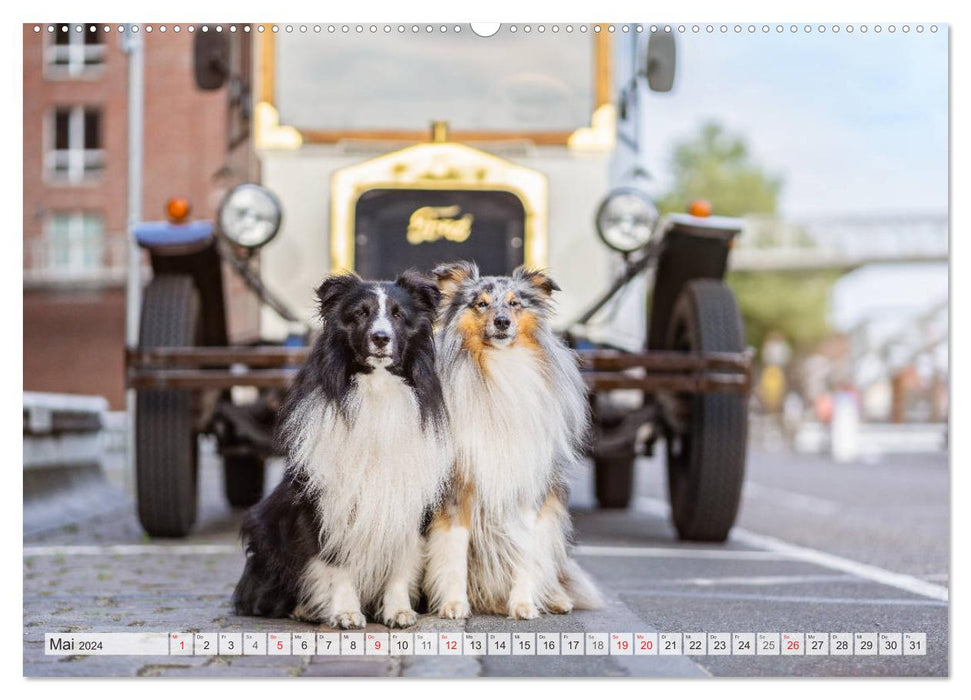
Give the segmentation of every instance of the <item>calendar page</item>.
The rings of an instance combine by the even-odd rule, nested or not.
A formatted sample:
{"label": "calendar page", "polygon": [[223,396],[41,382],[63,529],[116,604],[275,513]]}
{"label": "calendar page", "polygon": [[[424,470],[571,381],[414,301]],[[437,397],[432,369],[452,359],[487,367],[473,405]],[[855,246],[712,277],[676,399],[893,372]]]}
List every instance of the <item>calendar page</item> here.
{"label": "calendar page", "polygon": [[[23,20],[23,675],[27,677],[947,677],[950,673],[950,516],[949,171],[951,26],[916,6],[907,21],[706,21],[668,22],[680,9],[642,6],[610,22],[443,22],[416,10],[413,21],[51,23]],[[80,5],[71,16],[100,19]]]}

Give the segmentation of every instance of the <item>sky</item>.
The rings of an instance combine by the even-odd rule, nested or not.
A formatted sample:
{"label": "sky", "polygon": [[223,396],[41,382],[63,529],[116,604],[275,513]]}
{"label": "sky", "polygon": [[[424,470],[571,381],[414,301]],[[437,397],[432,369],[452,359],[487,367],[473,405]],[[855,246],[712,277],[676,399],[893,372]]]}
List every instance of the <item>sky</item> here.
{"label": "sky", "polygon": [[946,25],[935,34],[873,32],[810,33],[771,33],[711,34],[679,34],[677,79],[674,90],[666,94],[650,93],[645,103],[647,154],[656,189],[661,192],[669,181],[668,166],[672,145],[691,136],[703,121],[714,118],[746,138],[758,163],[785,179],[779,207],[784,215],[797,217],[853,214],[944,213],[948,207],[948,45]]}

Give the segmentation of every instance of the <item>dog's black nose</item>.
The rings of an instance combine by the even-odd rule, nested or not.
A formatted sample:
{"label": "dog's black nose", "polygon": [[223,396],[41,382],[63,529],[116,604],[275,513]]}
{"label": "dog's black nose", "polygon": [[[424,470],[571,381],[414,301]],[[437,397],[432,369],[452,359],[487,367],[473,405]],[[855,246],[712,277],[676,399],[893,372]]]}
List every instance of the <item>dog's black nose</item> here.
{"label": "dog's black nose", "polygon": [[494,319],[494,324],[497,329],[503,331],[508,329],[511,323],[509,318],[505,316],[501,315],[497,315]]}
{"label": "dog's black nose", "polygon": [[390,335],[384,331],[375,331],[371,333],[370,338],[374,345],[380,348],[387,346],[391,339]]}

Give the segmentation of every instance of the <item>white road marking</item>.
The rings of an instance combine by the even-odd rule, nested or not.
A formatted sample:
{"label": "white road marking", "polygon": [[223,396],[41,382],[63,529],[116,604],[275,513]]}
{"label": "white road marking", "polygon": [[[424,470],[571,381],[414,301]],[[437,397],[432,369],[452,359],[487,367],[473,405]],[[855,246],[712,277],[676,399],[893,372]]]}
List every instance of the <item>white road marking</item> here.
{"label": "white road marking", "polygon": [[696,578],[661,580],[655,582],[657,583],[700,586],[704,587],[722,585],[751,586],[766,586],[807,583],[844,582],[851,581],[856,578],[849,575],[823,574],[825,575],[765,576],[739,577],[705,578]]}
{"label": "white road marking", "polygon": [[39,557],[58,556],[131,556],[154,555],[188,555],[243,554],[242,545],[238,544],[191,544],[169,545],[143,544],[89,545],[45,545],[25,546],[23,550],[23,557],[35,556]]}
{"label": "white road marking", "polygon": [[743,529],[734,529],[730,538],[741,543],[788,555],[806,562],[851,574],[855,576],[933,599],[947,601],[949,597],[948,588],[909,575],[893,572],[885,569],[821,551],[793,544],[771,537],[747,531]]}
{"label": "white road marking", "polygon": [[790,559],[789,557],[771,552],[761,551],[701,548],[680,548],[584,545],[578,545],[571,550],[578,556],[605,557],[681,558],[715,559],[756,560],[768,560],[777,561]]}
{"label": "white road marking", "polygon": [[[238,544],[191,544],[171,545],[149,544],[118,544],[114,545],[46,545],[24,546],[22,555],[43,557],[60,556],[116,556],[243,554],[242,546]],[[706,548],[629,547],[619,546],[578,545],[572,551],[579,556],[602,557],[687,558],[782,561],[790,558],[773,552],[746,550],[719,550]]]}
{"label": "white road marking", "polygon": [[765,499],[782,508],[804,510],[823,515],[837,513],[843,506],[838,502],[767,486],[752,482],[746,482],[743,491],[743,498],[747,496],[756,499]]}
{"label": "white road marking", "polygon": [[[940,601],[948,601],[949,593],[947,588],[913,576],[893,572],[882,568],[795,544],[735,527],[731,531],[730,540],[741,544],[758,548],[794,559],[850,574],[861,578]],[[669,513],[669,505],[663,501],[647,497],[641,497],[635,500],[635,507],[643,511],[666,517]]]}
{"label": "white road marking", "polygon": [[679,598],[710,600],[741,600],[756,601],[762,603],[771,602],[821,605],[831,604],[840,605],[886,606],[911,607],[936,607],[947,608],[947,602],[920,598],[860,598],[778,595],[771,594],[713,591],[703,592],[637,588],[616,590],[617,594],[635,597]]}

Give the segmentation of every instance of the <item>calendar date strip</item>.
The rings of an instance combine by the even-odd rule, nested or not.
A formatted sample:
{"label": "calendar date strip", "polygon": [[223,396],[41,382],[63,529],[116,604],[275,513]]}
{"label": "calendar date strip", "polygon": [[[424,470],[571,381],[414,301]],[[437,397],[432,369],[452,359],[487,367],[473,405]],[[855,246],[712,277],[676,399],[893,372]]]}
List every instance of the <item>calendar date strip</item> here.
{"label": "calendar date strip", "polygon": [[511,632],[495,633],[437,632],[363,632],[294,633],[255,632],[89,633],[45,633],[45,655],[263,656],[267,655],[348,656],[406,656],[410,655],[459,656],[625,655],[632,656],[926,656],[926,633],[906,632],[798,632],[709,633],[705,632]]}

